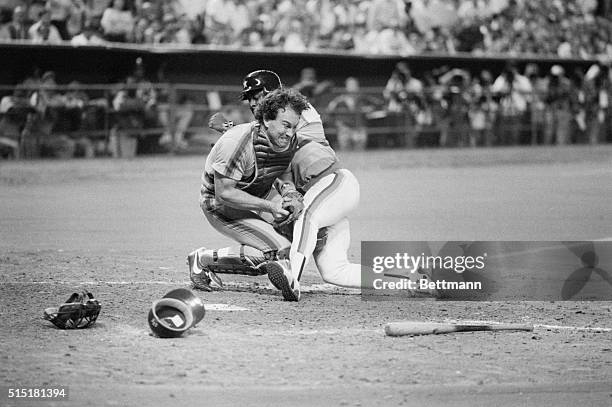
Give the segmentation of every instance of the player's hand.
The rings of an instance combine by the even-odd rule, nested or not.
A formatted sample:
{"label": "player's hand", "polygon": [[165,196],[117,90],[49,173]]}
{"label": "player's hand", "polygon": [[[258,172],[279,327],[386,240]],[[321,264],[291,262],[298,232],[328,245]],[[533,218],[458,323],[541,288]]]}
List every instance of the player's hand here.
{"label": "player's hand", "polygon": [[282,208],[289,212],[289,215],[285,218],[281,220],[275,219],[275,223],[277,224],[277,227],[282,227],[286,225],[295,221],[300,215],[304,209],[303,196],[297,191],[293,190],[286,193],[282,196],[282,202],[281,204]]}
{"label": "player's hand", "polygon": [[290,214],[290,212],[282,207],[282,202],[271,202],[270,213],[271,213],[273,217],[275,222],[280,222],[287,218]]}
{"label": "player's hand", "polygon": [[223,133],[229,129],[233,127],[233,122],[228,120],[221,112],[217,112],[211,116],[208,122],[208,127],[216,131]]}

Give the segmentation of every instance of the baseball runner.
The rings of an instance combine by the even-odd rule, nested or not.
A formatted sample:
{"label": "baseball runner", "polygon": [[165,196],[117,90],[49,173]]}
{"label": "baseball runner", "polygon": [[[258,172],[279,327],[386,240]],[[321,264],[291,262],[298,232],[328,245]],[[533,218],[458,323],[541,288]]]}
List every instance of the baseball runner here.
{"label": "baseball runner", "polygon": [[[259,265],[277,262],[279,251],[288,252],[290,241],[274,230],[273,226],[258,214],[266,211],[276,220],[291,219],[290,212],[283,208],[282,201],[272,201],[267,198],[277,178],[287,179],[277,188],[284,194],[295,192],[289,176],[290,172],[289,164],[297,147],[295,132],[302,112],[308,108],[307,100],[296,91],[279,89],[261,99],[254,112],[256,121],[235,126],[222,135],[207,157],[202,178],[200,205],[209,223],[219,232],[244,245],[250,246],[260,251]],[[206,265],[217,258],[217,254],[207,259],[208,253],[200,249],[191,253],[188,258],[191,279],[198,286],[209,284],[215,276]]]}

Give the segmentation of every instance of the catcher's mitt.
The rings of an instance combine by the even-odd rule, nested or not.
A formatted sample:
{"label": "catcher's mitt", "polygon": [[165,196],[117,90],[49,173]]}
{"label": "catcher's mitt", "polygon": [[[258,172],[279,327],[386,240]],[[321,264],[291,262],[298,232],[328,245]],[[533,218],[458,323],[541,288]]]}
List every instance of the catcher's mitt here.
{"label": "catcher's mitt", "polygon": [[101,309],[101,306],[91,292],[85,291],[81,293],[73,293],[63,305],[56,307],[46,308],[44,311],[44,319],[48,320],[60,329],[79,329],[86,328],[94,323],[97,319]]}
{"label": "catcher's mitt", "polygon": [[289,215],[285,218],[281,220],[276,220],[274,227],[277,229],[281,230],[285,229],[293,223],[300,215],[304,208],[303,198],[302,194],[297,191],[293,190],[282,195],[283,202],[282,203],[282,208],[288,211]]}

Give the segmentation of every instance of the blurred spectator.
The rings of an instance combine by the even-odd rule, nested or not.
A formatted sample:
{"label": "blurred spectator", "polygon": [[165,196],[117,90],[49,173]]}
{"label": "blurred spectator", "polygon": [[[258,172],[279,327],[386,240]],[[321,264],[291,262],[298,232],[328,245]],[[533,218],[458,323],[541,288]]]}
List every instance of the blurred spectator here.
{"label": "blurred spectator", "polygon": [[[471,79],[469,74],[465,71],[458,69],[453,69],[440,76],[438,80],[443,90],[443,104],[445,109],[445,113],[440,128],[440,146],[444,147],[451,146],[456,146],[463,147],[472,144],[470,115],[471,103],[469,86]],[[483,116],[479,119],[486,119],[486,113],[485,106],[477,105],[482,110]],[[482,130],[486,129],[486,122],[476,123]]]}
{"label": "blurred spectator", "polygon": [[[176,90],[174,94],[170,94],[168,88],[162,88],[159,95],[158,112],[158,118],[160,123],[163,127],[164,131],[159,141],[160,145],[173,150],[179,150],[187,148],[186,134],[194,115],[193,101],[186,92],[179,93]],[[158,78],[159,82],[165,82],[165,75],[163,67],[158,70]]]}
{"label": "blurred spectator", "polygon": [[528,97],[532,92],[532,88],[529,79],[519,73],[515,63],[511,61],[507,65],[503,72],[498,76],[492,85],[491,91],[499,97],[499,114],[497,122],[498,128],[497,134],[500,139],[501,144],[516,145],[519,141],[523,125],[527,110]]}
{"label": "blurred spectator", "polygon": [[4,96],[0,101],[0,114],[2,118],[0,121],[0,153],[3,157],[8,156],[18,159],[21,153],[20,146],[26,123],[31,122],[30,115],[37,113],[32,107],[28,95],[28,90],[24,85],[18,84],[15,88],[12,95]]}
{"label": "blurred spectator", "polygon": [[[81,129],[86,113],[86,109],[90,100],[88,96],[81,87],[82,85],[77,81],[73,81],[68,84],[67,90],[64,96],[63,115],[67,125],[66,130],[73,132]],[[88,138],[86,134],[81,134],[75,141],[75,150],[74,155],[89,158],[94,157],[94,146],[92,141]],[[53,132],[57,131],[56,127]]]}
{"label": "blurred spectator", "polygon": [[334,83],[330,81],[325,81],[319,82],[314,68],[308,67],[301,70],[300,81],[292,87],[297,90],[307,97],[312,104],[316,106],[317,104],[317,98],[321,98],[324,94],[329,92]]}
{"label": "blurred spectator", "polygon": [[73,0],[47,0],[46,7],[50,14],[51,24],[57,29],[63,41],[70,40],[71,36],[68,31],[67,23],[71,13]]}
{"label": "blurred spectator", "polygon": [[474,147],[485,144],[487,127],[487,116],[489,112],[486,96],[482,95],[471,102],[468,113],[471,129],[469,136],[469,146]]}
{"label": "blurred spectator", "polygon": [[12,13],[12,17],[11,22],[0,28],[0,39],[23,40],[28,39],[28,27],[26,21],[26,10],[24,6],[16,6]]}
{"label": "blurred spectator", "polygon": [[103,30],[105,39],[112,42],[126,42],[130,40],[130,36],[134,27],[134,20],[131,11],[128,10],[125,0],[111,0],[110,5],[104,11],[101,21],[101,26]]}
{"label": "blurred spectator", "polygon": [[586,121],[586,108],[585,104],[586,100],[584,75],[581,69],[576,68],[570,80],[570,107],[573,118],[572,127],[570,131],[570,137],[568,142],[573,143],[582,143],[586,141],[586,132],[587,128]]}
{"label": "blurred spectator", "polygon": [[478,145],[491,146],[493,141],[493,128],[497,113],[498,106],[495,102],[491,88],[493,82],[491,73],[487,70],[482,70],[477,78],[473,79],[471,84],[470,97],[471,104],[469,113],[471,126],[473,131],[470,135],[470,146]]}
{"label": "blurred spectator", "polygon": [[86,0],[87,5],[92,16],[96,16],[101,17],[106,9],[109,7],[109,2],[110,4],[111,0]]}
{"label": "blurred spectator", "polygon": [[159,128],[157,91],[153,84],[145,77],[145,67],[142,59],[137,57],[133,71],[119,87],[112,102],[116,120],[111,133],[112,140],[110,148],[113,155],[131,156],[136,153],[136,147],[140,151],[148,151],[159,145],[158,141],[161,134],[147,132],[143,129],[155,129]]}
{"label": "blurred spectator", "polygon": [[550,69],[548,91],[546,97],[547,108],[546,115],[546,123],[545,144],[550,144],[555,143],[561,145],[568,143],[571,129],[570,126],[572,118],[571,85],[570,80],[566,77],[564,68],[559,65],[555,65]]}
{"label": "blurred spectator", "polygon": [[528,102],[528,107],[530,127],[530,141],[532,145],[543,143],[546,124],[546,109],[545,98],[548,87],[548,79],[540,76],[540,71],[537,65],[532,63],[526,66],[524,73],[530,82],[531,86],[531,91],[527,98]]}
{"label": "blurred spectator", "polygon": [[68,84],[66,93],[63,96],[63,107],[65,111],[65,117],[68,122],[67,129],[70,131],[75,131],[80,128],[84,109],[89,100],[88,96],[81,88],[81,84],[77,81],[73,81]]}
{"label": "blurred spectator", "polygon": [[67,22],[67,28],[70,39],[81,33],[84,28],[86,23],[93,17],[89,8],[84,2],[83,0],[71,0],[72,4]]}
{"label": "blurred spectator", "polygon": [[387,104],[387,110],[391,112],[399,112],[405,110],[409,103],[417,100],[423,97],[423,85],[421,81],[413,77],[410,69],[407,63],[402,61],[397,63],[383,91],[383,95]]}
{"label": "blurred spectator", "polygon": [[47,71],[42,75],[39,88],[33,92],[30,98],[31,105],[37,110],[37,114],[33,117],[31,129],[31,134],[28,138],[33,140],[33,144],[29,147],[33,156],[68,158],[73,156],[75,151],[76,145],[75,141],[65,134],[61,133],[54,133],[53,130],[64,107],[64,99],[58,90],[55,78],[55,73],[51,71]]}
{"label": "blurred spectator", "polygon": [[590,67],[585,75],[585,97],[586,113],[585,117],[587,129],[588,140],[590,144],[596,144],[605,140],[602,136],[602,131],[606,126],[606,116],[608,116],[610,108],[610,95],[607,88],[609,88],[609,74],[608,76],[609,67],[599,64],[595,64]]}
{"label": "blurred spectator", "polygon": [[416,50],[399,26],[395,26],[391,27],[386,27],[379,32],[377,38],[376,42],[378,46],[375,53],[404,56],[407,56],[415,54]]}
{"label": "blurred spectator", "polygon": [[407,19],[405,12],[404,3],[400,0],[372,0],[369,5],[367,19],[367,25],[369,30],[381,31],[386,28],[401,28],[405,26]]}
{"label": "blurred spectator", "polygon": [[230,14],[228,23],[231,27],[234,34],[236,40],[242,36],[243,31],[247,29],[251,24],[251,16],[248,7],[241,1],[235,0],[231,0],[229,5],[230,9]]}
{"label": "blurred spectator", "polygon": [[333,5],[331,0],[322,0],[317,2],[313,2],[314,6],[310,11],[319,18],[315,34],[317,42],[319,48],[329,48],[329,43],[336,28],[336,17],[333,11]]}
{"label": "blurred spectator", "polygon": [[337,133],[337,141],[339,149],[364,149],[367,141],[367,132],[365,114],[374,110],[379,101],[371,97],[365,95],[361,92],[358,78],[350,77],[345,80],[345,88],[344,92],[329,102],[328,109],[334,116]]}
{"label": "blurred spectator", "polygon": [[158,41],[162,43],[182,44],[183,45],[192,43],[189,31],[184,21],[182,20],[178,20],[172,13],[166,13],[163,18],[163,31],[161,32]]}
{"label": "blurred spectator", "polygon": [[78,34],[71,39],[71,44],[76,46],[95,45],[101,45],[105,43],[103,35],[100,24],[100,17],[91,17],[91,19],[85,22],[82,32]]}
{"label": "blurred spectator", "polygon": [[46,0],[32,0],[27,8],[27,13],[26,22],[31,25],[33,22],[38,21],[40,15],[46,8]]}
{"label": "blurred spectator", "polygon": [[[348,27],[343,26],[339,26],[334,32],[331,38],[329,43],[329,47],[334,49],[341,50],[351,50],[355,49],[354,36],[350,31]],[[311,41],[311,47],[316,50],[316,43]]]}
{"label": "blurred spectator", "polygon": [[48,11],[42,11],[37,22],[36,22],[29,28],[28,33],[29,38],[35,43],[55,44],[59,44],[63,41],[56,27],[51,24],[50,15]]}
{"label": "blurred spectator", "polygon": [[[191,21],[189,29],[190,29],[190,34],[191,40],[193,44],[203,44],[207,43],[207,38],[204,33],[205,29],[203,16],[200,14],[195,17],[195,19]],[[250,44],[244,41],[243,42],[244,46],[249,46]]]}
{"label": "blurred spectator", "polygon": [[288,52],[304,52],[307,50],[307,46],[304,40],[303,35],[303,25],[301,21],[297,19],[294,19],[290,21],[286,30],[280,34],[284,37],[278,41],[283,43],[282,47],[283,51]]}

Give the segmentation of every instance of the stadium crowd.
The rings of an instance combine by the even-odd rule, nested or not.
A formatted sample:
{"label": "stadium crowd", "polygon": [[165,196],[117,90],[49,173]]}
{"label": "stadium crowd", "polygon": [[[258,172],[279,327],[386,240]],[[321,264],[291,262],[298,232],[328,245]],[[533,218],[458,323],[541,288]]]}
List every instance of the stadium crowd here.
{"label": "stadium crowd", "polygon": [[75,45],[97,45],[108,41],[150,44],[204,44],[245,49],[273,49],[291,52],[312,52],[330,50],[342,50],[363,54],[390,54],[403,56],[426,52],[492,54],[528,54],[549,55],[564,58],[612,58],[612,0],[557,0],[532,2],[525,0],[308,0],[295,2],[290,0],[202,0],[0,0],[0,39],[5,41],[20,40],[53,44],[69,41]]}
{"label": "stadium crowd", "polygon": [[[561,65],[543,68],[535,63],[520,66],[510,63],[499,77],[488,71],[470,72],[446,66],[414,76],[406,62],[398,63],[380,94],[364,94],[357,78],[347,78],[343,89],[328,81],[318,81],[313,69],[303,69],[301,80],[292,86],[306,94],[323,114],[330,137],[338,148],[363,148],[367,146],[429,145],[454,146],[590,143],[609,142],[612,131],[612,0],[554,0],[542,2],[515,0],[259,0],[0,0],[0,41],[24,41],[41,44],[100,45],[110,43],[185,45],[196,44],[258,50],[271,49],[288,52],[348,51],[353,53],[404,56],[432,53],[451,55],[461,52],[475,55],[532,56],[535,61],[540,57],[590,59],[599,60],[586,71],[566,72]],[[221,108],[221,98],[213,92],[196,100],[170,93],[162,75],[157,75],[158,86],[146,80],[141,60],[125,81],[103,92],[86,92],[77,82],[58,87],[53,72],[36,73],[14,88],[13,95],[4,94],[0,106],[0,144],[14,149],[16,140],[42,140],[42,144],[25,148],[55,156],[92,155],[96,152],[92,141],[101,138],[115,144],[120,134],[136,134],[140,142],[151,128],[155,143],[171,150],[188,147],[186,140],[196,104],[206,113]]]}
{"label": "stadium crowd", "polygon": [[[594,144],[612,142],[612,67],[605,63],[595,63],[586,70],[567,71],[559,64],[545,70],[533,62],[522,66],[511,61],[498,76],[484,69],[476,73],[446,66],[425,72],[423,76],[414,76],[408,62],[402,61],[395,66],[385,86],[376,93],[362,91],[358,78],[348,77],[343,89],[330,81],[318,79],[315,69],[304,67],[299,81],[291,86],[305,94],[321,113],[330,143],[340,149],[362,149],[368,147],[466,147],[529,144],[533,145]],[[52,72],[37,72],[15,87],[13,94],[4,96],[0,102],[0,143],[16,149],[20,147],[33,156],[71,157],[76,155],[91,156],[97,153],[118,155],[118,140],[127,140],[133,145],[128,148],[136,152],[136,143],[149,145],[137,151],[152,152],[187,150],[193,131],[206,131],[206,119],[216,111],[223,109],[230,119],[238,123],[248,121],[248,108],[236,104],[236,91],[222,96],[211,87],[194,97],[194,93],[171,94],[169,84],[163,82],[163,74],[156,75],[162,82],[155,84],[147,79],[142,59],[138,58],[133,71],[123,82],[105,88],[105,93],[88,91],[75,82],[59,87]],[[195,115],[200,126],[190,130]],[[36,145],[24,145],[24,140],[36,140]],[[96,149],[95,141],[105,141]]]}
{"label": "stadium crowd", "polygon": [[511,60],[502,72],[496,77],[485,69],[473,75],[467,71],[445,67],[426,73],[423,78],[415,78],[406,62],[398,63],[384,89],[386,111],[404,113],[409,131],[408,139],[415,143],[428,144],[422,138],[435,133],[436,140],[430,145],[451,146],[488,146],[495,145],[592,143],[610,142],[612,133],[612,71],[608,64],[595,63],[584,73],[580,68],[568,73],[561,65],[554,65],[546,72],[533,62],[520,67]]}

